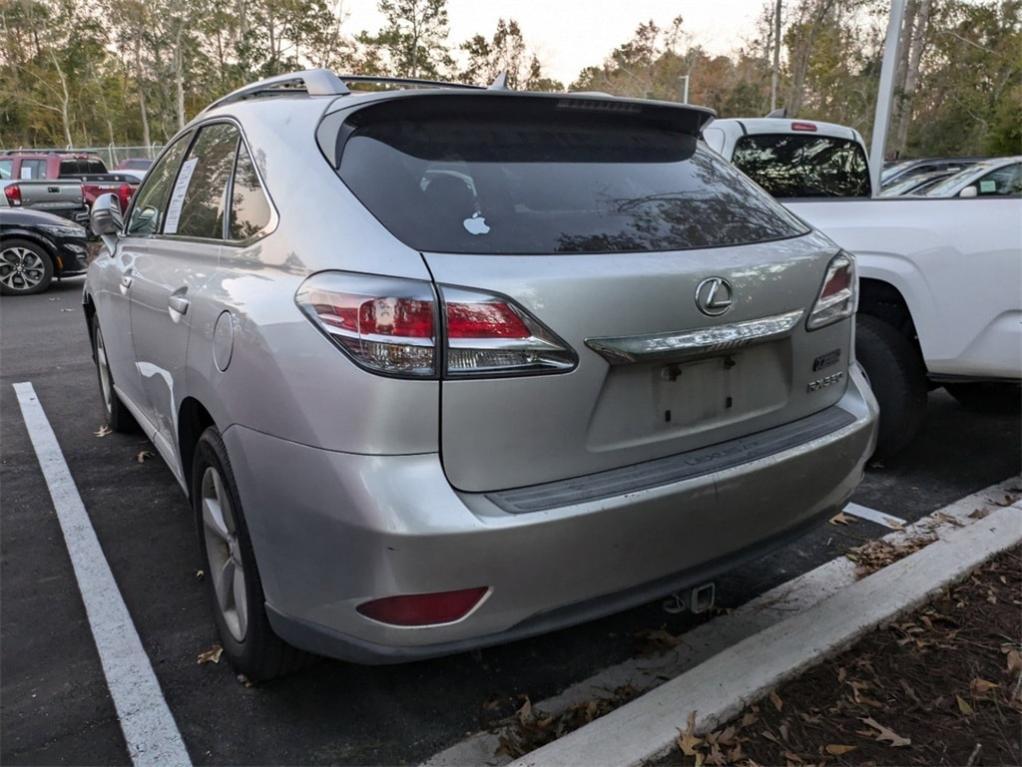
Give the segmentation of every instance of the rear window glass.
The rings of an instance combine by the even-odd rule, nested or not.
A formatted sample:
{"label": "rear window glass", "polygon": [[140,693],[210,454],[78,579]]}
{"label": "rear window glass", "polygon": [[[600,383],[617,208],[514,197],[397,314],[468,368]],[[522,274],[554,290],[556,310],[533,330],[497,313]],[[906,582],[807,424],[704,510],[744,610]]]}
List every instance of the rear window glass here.
{"label": "rear window glass", "polygon": [[870,185],[868,165],[863,148],[855,141],[831,137],[812,135],[765,134],[744,136],[737,141],[732,159],[735,165],[776,198],[848,197],[870,197]]}
{"label": "rear window glass", "polygon": [[584,110],[526,109],[517,98],[506,115],[474,106],[475,99],[464,99],[464,107],[439,115],[436,110],[414,117],[415,107],[410,104],[399,117],[391,110],[387,119],[372,119],[372,108],[356,114],[341,129],[344,140],[338,174],[367,208],[400,240],[421,251],[490,254],[536,254],[656,251],[747,244],[805,234],[803,225],[693,136],[623,115]]}

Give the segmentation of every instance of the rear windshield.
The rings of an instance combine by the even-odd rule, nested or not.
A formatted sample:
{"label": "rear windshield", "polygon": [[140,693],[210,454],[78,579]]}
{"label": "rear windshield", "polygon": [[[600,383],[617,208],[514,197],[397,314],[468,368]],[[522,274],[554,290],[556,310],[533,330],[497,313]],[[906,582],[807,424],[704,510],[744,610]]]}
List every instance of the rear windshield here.
{"label": "rear windshield", "polygon": [[626,115],[549,110],[543,115],[514,103],[506,115],[493,115],[493,110],[473,112],[468,98],[465,108],[442,114],[388,114],[387,119],[367,119],[357,112],[341,130],[354,129],[344,141],[338,173],[357,197],[395,236],[421,251],[488,254],[537,254],[658,251],[746,244],[797,236],[807,231],[800,222],[693,137],[659,124],[645,124]]}
{"label": "rear windshield", "polygon": [[855,141],[831,137],[812,135],[764,134],[744,136],[737,141],[732,162],[776,198],[848,197],[870,197],[870,184],[868,164],[862,147]]}
{"label": "rear windshield", "polygon": [[103,163],[98,160],[82,159],[74,159],[70,160],[62,160],[59,169],[59,175],[63,176],[87,174],[102,174],[106,173],[106,169]]}

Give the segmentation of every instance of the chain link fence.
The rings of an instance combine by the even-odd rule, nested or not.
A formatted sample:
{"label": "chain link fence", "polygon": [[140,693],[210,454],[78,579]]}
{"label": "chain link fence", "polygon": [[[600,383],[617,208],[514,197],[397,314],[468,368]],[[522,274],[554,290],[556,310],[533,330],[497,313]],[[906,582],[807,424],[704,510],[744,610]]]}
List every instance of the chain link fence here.
{"label": "chain link fence", "polygon": [[102,159],[107,168],[112,170],[123,160],[143,158],[152,160],[156,158],[164,146],[160,144],[153,144],[148,146],[142,145],[131,146],[121,145],[92,146],[88,147],[6,147],[2,148],[12,151],[51,152],[70,152],[97,155]]}

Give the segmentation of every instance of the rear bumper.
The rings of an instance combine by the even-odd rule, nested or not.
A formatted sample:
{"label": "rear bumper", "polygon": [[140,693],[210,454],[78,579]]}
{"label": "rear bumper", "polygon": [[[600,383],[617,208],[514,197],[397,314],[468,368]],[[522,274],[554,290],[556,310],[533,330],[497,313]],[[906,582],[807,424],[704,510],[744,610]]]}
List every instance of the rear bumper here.
{"label": "rear bumper", "polygon": [[[235,426],[224,433],[251,532],[274,629],[287,641],[314,652],[361,662],[395,662],[450,653],[525,637],[625,609],[694,583],[706,581],[788,539],[845,502],[861,479],[864,464],[873,447],[876,405],[857,370],[837,407],[847,415],[841,427],[798,444],[778,442],[776,451],[738,463],[711,464],[707,471],[609,496],[575,498],[564,506],[511,514],[484,494],[459,493],[449,486],[437,455],[377,456],[342,454],[306,447]],[[464,618],[449,624],[412,628],[389,627],[360,615],[354,608],[364,601],[389,595],[452,590],[488,585],[489,596]]]}

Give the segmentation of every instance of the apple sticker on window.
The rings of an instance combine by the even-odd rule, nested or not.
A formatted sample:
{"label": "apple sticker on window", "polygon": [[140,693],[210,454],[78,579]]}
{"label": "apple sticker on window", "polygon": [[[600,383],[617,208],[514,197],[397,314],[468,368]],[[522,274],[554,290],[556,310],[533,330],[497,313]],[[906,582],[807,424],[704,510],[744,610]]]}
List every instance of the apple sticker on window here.
{"label": "apple sticker on window", "polygon": [[477,210],[471,217],[464,219],[463,224],[464,228],[472,235],[485,235],[490,231],[490,227],[486,223],[485,218]]}

